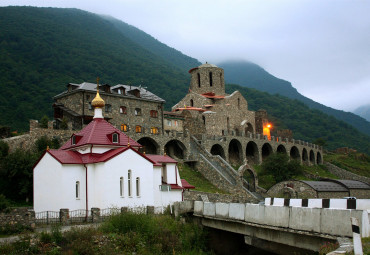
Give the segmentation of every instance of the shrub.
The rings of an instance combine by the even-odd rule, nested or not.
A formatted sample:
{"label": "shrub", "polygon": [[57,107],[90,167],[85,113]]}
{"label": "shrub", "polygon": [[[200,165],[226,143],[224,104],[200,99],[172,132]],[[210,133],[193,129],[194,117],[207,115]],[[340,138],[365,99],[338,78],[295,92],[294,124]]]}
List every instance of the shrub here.
{"label": "shrub", "polygon": [[0,212],[1,212],[8,208],[9,206],[9,202],[3,194],[0,194]]}
{"label": "shrub", "polygon": [[45,115],[41,118],[39,126],[42,128],[48,128],[48,124],[49,118]]}
{"label": "shrub", "polygon": [[272,175],[276,183],[286,180],[290,180],[293,176],[298,175],[302,173],[302,168],[299,161],[293,160],[289,161],[289,157],[286,154],[282,153],[275,153],[271,155],[262,163],[262,168],[263,174]]}

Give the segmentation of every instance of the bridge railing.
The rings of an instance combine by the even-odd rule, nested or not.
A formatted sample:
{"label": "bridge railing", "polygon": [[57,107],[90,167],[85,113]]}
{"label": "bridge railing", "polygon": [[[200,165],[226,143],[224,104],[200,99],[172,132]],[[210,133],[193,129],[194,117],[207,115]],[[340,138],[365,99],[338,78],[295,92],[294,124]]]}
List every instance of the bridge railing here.
{"label": "bridge railing", "polygon": [[218,220],[233,221],[250,224],[257,224],[262,228],[278,228],[284,231],[294,230],[295,231],[303,231],[311,235],[311,234],[352,237],[352,227],[350,219],[352,217],[358,218],[361,231],[361,237],[369,237],[369,217],[366,210],[354,210],[318,208],[285,207],[281,206],[268,206],[256,204],[226,203],[214,203],[208,202],[194,201],[194,216],[212,218]]}

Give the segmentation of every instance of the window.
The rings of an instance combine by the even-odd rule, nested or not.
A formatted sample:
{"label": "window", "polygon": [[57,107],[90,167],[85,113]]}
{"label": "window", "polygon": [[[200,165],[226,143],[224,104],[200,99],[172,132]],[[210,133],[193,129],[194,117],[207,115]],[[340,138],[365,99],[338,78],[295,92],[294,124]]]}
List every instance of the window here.
{"label": "window", "polygon": [[132,174],[131,170],[128,170],[128,196],[131,197],[132,196],[131,181],[131,174]]}
{"label": "window", "polygon": [[111,112],[112,108],[110,104],[105,104],[105,112]]}
{"label": "window", "polygon": [[205,125],[206,124],[206,120],[205,116],[202,116],[203,124]]}
{"label": "window", "polygon": [[114,133],[112,136],[112,142],[114,143],[118,143],[118,137],[119,137],[117,133]]}
{"label": "window", "polygon": [[128,131],[128,125],[126,124],[121,124],[121,131],[126,132]]}
{"label": "window", "polygon": [[72,137],[72,145],[75,145],[76,143],[76,137],[74,134]]}
{"label": "window", "polygon": [[121,88],[118,89],[118,94],[123,94],[123,91],[125,91]]}
{"label": "window", "polygon": [[212,72],[209,72],[209,77],[210,85],[212,88],[213,85]]}
{"label": "window", "polygon": [[151,134],[158,134],[158,128],[154,127],[151,127]]}
{"label": "window", "polygon": [[220,73],[220,83],[222,88],[222,83],[223,85],[222,80],[222,73]]}
{"label": "window", "polygon": [[175,120],[174,122],[174,126],[177,127],[178,125],[178,121]]}
{"label": "window", "polygon": [[91,102],[88,103],[88,108],[89,110],[93,110],[93,108]]}
{"label": "window", "polygon": [[198,82],[198,86],[200,89],[201,85],[200,74],[198,72],[197,76]]}
{"label": "window", "polygon": [[135,132],[137,133],[141,133],[142,131],[142,127],[138,125],[135,127]]}
{"label": "window", "polygon": [[127,110],[125,106],[121,106],[120,109],[120,114],[127,114]]}
{"label": "window", "polygon": [[172,124],[171,120],[167,120],[167,125],[169,126],[173,126],[170,124]]}
{"label": "window", "polygon": [[240,98],[238,98],[238,109],[240,109]]}
{"label": "window", "polygon": [[191,99],[190,102],[190,106],[193,107],[194,105],[193,99]]}
{"label": "window", "polygon": [[120,197],[123,197],[124,195],[124,178],[122,177],[120,177]]}
{"label": "window", "polygon": [[76,188],[75,186],[76,190],[76,199],[80,199],[80,182],[78,181],[76,181]]}
{"label": "window", "polygon": [[139,197],[140,195],[140,179],[138,176],[136,179],[136,196]]}
{"label": "window", "polygon": [[135,116],[141,116],[141,109],[139,108],[135,108]]}
{"label": "window", "polygon": [[154,118],[157,118],[158,116],[158,111],[154,110],[151,110],[150,112],[150,116]]}
{"label": "window", "polygon": [[90,99],[90,95],[86,95],[86,100],[89,100]]}

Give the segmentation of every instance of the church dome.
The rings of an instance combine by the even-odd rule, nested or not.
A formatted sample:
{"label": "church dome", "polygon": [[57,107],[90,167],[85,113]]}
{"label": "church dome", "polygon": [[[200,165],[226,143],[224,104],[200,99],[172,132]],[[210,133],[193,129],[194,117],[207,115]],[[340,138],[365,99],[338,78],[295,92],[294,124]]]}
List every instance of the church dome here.
{"label": "church dome", "polygon": [[106,105],[105,104],[104,100],[100,97],[99,92],[99,90],[98,90],[96,95],[94,99],[92,101],[91,105],[95,108],[102,108]]}

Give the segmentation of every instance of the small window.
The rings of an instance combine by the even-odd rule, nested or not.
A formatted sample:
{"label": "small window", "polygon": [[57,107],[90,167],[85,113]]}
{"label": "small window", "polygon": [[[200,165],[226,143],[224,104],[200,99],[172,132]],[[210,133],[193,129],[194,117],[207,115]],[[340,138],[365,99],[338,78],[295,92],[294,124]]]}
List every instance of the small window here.
{"label": "small window", "polygon": [[80,199],[80,182],[78,181],[76,181],[76,188],[75,186],[76,190],[76,199]]}
{"label": "small window", "polygon": [[105,112],[111,112],[112,108],[110,104],[105,104]]}
{"label": "small window", "polygon": [[200,75],[198,72],[197,76],[198,82],[198,86],[200,89],[201,85],[201,82]]}
{"label": "small window", "polygon": [[178,121],[175,120],[174,122],[174,126],[177,127],[178,125]]}
{"label": "small window", "polygon": [[150,112],[150,116],[154,118],[157,118],[158,116],[158,111],[154,110],[151,110]]}
{"label": "small window", "polygon": [[123,91],[120,87],[118,90],[118,94],[123,94]]}
{"label": "small window", "polygon": [[193,107],[194,106],[194,102],[192,98],[190,101],[190,106]]}
{"label": "small window", "polygon": [[126,132],[128,131],[128,125],[126,124],[121,124],[121,131]]}
{"label": "small window", "polygon": [[171,120],[167,120],[167,124],[168,126],[172,126],[172,124]]}
{"label": "small window", "polygon": [[158,128],[154,127],[151,127],[151,134],[158,134]]}
{"label": "small window", "polygon": [[206,124],[206,120],[205,116],[202,116],[203,124],[205,125]]}
{"label": "small window", "polygon": [[72,136],[72,145],[75,145],[76,143],[76,136],[74,136],[76,135]]}
{"label": "small window", "polygon": [[120,197],[123,197],[124,195],[124,178],[122,177],[120,177]]}
{"label": "small window", "polygon": [[138,125],[135,127],[135,132],[137,133],[141,133],[142,131],[142,127]]}
{"label": "small window", "polygon": [[140,179],[138,176],[136,179],[136,196],[139,197],[140,195]]}
{"label": "small window", "polygon": [[88,108],[89,110],[93,110],[93,108],[91,102],[88,103]]}
{"label": "small window", "polygon": [[209,72],[209,79],[210,85],[212,88],[213,84],[213,81],[212,72]]}
{"label": "small window", "polygon": [[131,174],[132,174],[131,170],[128,170],[128,196],[131,197],[132,195],[131,178]]}
{"label": "small window", "polygon": [[120,109],[120,114],[127,114],[127,110],[125,106],[121,106]]}
{"label": "small window", "polygon": [[135,108],[135,116],[141,116],[141,109],[139,108]]}
{"label": "small window", "polygon": [[90,99],[90,95],[86,95],[86,100],[88,101]]}
{"label": "small window", "polygon": [[238,103],[237,101],[238,107],[239,110],[240,108],[240,98],[238,98]]}
{"label": "small window", "polygon": [[114,133],[112,136],[112,142],[114,143],[118,143],[118,137],[119,137],[117,133]]}

